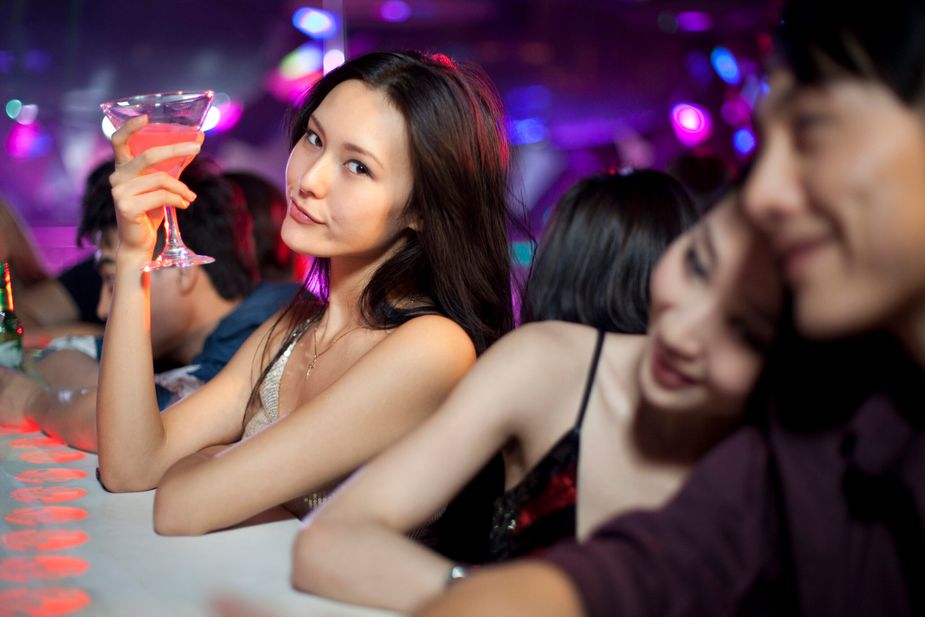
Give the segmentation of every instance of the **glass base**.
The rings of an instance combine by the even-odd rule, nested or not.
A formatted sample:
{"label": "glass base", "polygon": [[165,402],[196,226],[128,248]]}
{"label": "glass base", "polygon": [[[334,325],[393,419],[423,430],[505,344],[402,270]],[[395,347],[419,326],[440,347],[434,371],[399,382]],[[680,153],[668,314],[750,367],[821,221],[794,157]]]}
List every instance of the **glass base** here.
{"label": "glass base", "polygon": [[185,268],[213,263],[215,259],[209,256],[198,255],[187,247],[182,246],[165,248],[155,259],[144,266],[143,271],[147,272],[170,268]]}

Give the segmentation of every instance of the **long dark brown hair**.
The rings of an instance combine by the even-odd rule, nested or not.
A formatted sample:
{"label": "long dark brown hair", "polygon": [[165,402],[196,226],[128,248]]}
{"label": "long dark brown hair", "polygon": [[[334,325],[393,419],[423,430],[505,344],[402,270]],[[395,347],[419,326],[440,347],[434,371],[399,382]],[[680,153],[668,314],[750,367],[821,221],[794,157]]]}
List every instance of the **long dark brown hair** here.
{"label": "long dark brown hair", "polygon": [[[335,86],[352,79],[383,92],[405,119],[413,173],[413,186],[403,214],[422,223],[419,230],[406,229],[399,251],[376,270],[360,297],[361,314],[368,328],[391,329],[423,313],[438,313],[451,319],[465,329],[479,354],[514,327],[507,229],[511,218],[507,207],[509,164],[509,148],[504,128],[502,107],[497,92],[480,70],[470,65],[457,65],[444,55],[430,56],[415,52],[376,52],[353,59],[321,78],[308,93],[290,122],[290,147],[304,138],[309,118]],[[327,305],[330,259],[316,257],[305,281],[314,281],[317,297],[303,288],[273,327],[284,324],[288,332],[283,344],[303,322],[321,317]],[[269,361],[255,387],[259,388],[270,365]]]}

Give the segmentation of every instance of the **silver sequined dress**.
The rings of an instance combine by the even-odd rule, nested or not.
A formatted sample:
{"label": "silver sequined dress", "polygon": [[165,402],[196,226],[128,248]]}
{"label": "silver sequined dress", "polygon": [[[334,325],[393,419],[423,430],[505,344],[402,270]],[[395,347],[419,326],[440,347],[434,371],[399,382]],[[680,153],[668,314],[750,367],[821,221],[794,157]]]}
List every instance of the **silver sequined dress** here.
{"label": "silver sequined dress", "polygon": [[[292,333],[285,349],[278,357],[267,373],[259,392],[259,396],[261,404],[260,409],[250,418],[245,427],[243,435],[245,439],[262,431],[279,419],[279,391],[281,378],[296,343],[300,337],[310,326],[312,322],[304,322]],[[341,483],[342,479],[330,484],[323,488],[303,496],[289,501],[282,505],[297,517],[301,518],[325,501],[337,486]]]}

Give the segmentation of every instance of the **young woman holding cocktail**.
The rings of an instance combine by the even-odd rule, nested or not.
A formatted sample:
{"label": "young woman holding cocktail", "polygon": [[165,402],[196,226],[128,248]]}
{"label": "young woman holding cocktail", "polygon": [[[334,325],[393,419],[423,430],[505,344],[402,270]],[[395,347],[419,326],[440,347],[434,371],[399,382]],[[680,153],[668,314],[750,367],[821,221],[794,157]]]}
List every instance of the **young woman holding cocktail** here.
{"label": "young woman holding cocktail", "polygon": [[293,250],[316,257],[309,278],[317,283],[320,300],[303,290],[283,313],[251,335],[224,370],[198,392],[159,415],[154,402],[148,329],[147,275],[141,272],[155,245],[156,216],[162,206],[195,207],[195,194],[165,173],[142,173],[156,162],[197,153],[198,143],[186,143],[151,149],[133,159],[126,143],[145,120],[132,120],[112,136],[118,170],[111,176],[119,223],[116,281],[102,361],[98,413],[100,478],[111,491],[157,490],[154,525],[161,534],[196,534],[233,525],[281,504],[300,516],[323,498],[331,487],[433,413],[481,352],[513,326],[506,228],[507,147],[497,95],[476,70],[414,53],[375,53],[352,60],[321,79],[305,99],[292,124],[292,148],[285,176],[290,209],[282,228],[282,238]]}

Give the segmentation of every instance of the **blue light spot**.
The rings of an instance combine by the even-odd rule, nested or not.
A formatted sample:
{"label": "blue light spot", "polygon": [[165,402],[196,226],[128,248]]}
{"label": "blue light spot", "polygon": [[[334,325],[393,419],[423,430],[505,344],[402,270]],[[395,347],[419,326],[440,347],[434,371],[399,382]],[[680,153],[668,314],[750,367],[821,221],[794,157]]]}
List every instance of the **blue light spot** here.
{"label": "blue light spot", "polygon": [[739,67],[734,56],[727,48],[721,47],[716,47],[711,53],[710,58],[713,68],[722,80],[726,83],[732,85],[738,85],[741,80],[741,75]]}
{"label": "blue light spot", "polygon": [[541,142],[545,140],[547,135],[547,130],[543,122],[538,118],[528,118],[514,122],[512,140],[515,145],[531,144]]}
{"label": "blue light spot", "polygon": [[749,154],[754,150],[756,143],[755,137],[751,130],[747,128],[741,128],[734,133],[733,138],[733,144],[736,152],[743,156]]}
{"label": "blue light spot", "polygon": [[23,107],[23,103],[18,99],[12,99],[7,102],[5,107],[5,111],[9,118],[14,120],[17,118]]}
{"label": "blue light spot", "polygon": [[327,11],[311,8],[299,8],[293,15],[293,24],[296,28],[314,38],[323,39],[330,37],[337,30],[336,20],[333,14]]}
{"label": "blue light spot", "polygon": [[534,246],[532,242],[528,241],[514,241],[511,246],[511,251],[515,264],[522,266],[528,266],[531,264],[533,257]]}

